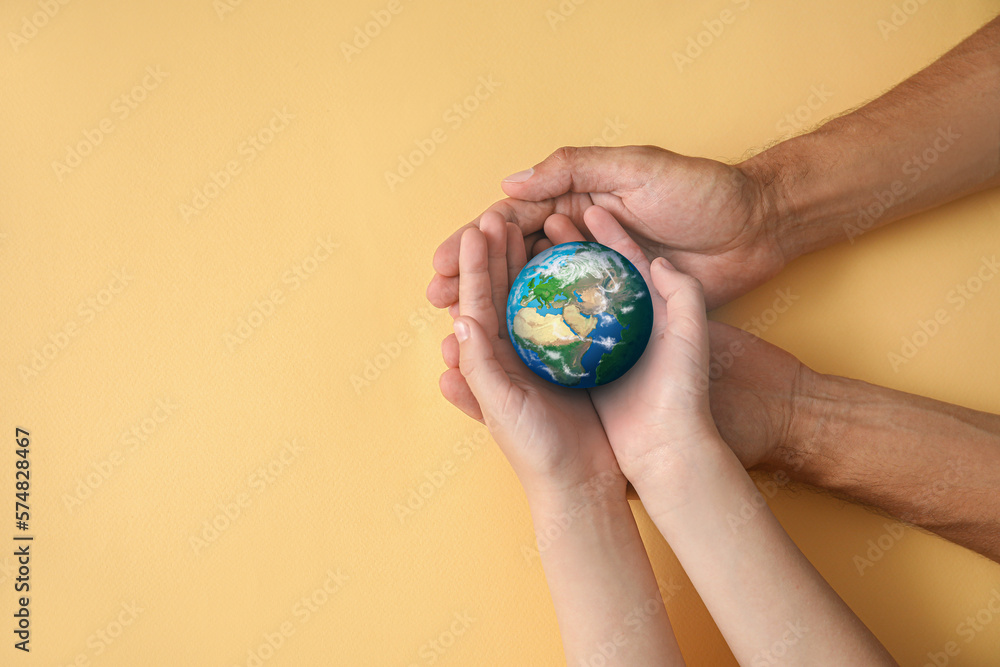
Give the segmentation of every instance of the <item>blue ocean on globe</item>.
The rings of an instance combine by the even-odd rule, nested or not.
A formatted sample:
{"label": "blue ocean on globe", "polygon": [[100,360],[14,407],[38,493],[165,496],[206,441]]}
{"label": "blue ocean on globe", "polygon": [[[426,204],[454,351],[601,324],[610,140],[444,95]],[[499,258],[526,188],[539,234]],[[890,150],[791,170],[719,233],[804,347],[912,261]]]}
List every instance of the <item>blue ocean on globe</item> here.
{"label": "blue ocean on globe", "polygon": [[513,346],[524,363],[541,378],[566,387],[589,388],[610,382],[624,375],[640,358],[649,340],[653,321],[652,303],[648,288],[641,274],[624,256],[610,248],[594,242],[573,242],[556,245],[538,254],[527,263],[511,286],[507,304],[507,330]]}

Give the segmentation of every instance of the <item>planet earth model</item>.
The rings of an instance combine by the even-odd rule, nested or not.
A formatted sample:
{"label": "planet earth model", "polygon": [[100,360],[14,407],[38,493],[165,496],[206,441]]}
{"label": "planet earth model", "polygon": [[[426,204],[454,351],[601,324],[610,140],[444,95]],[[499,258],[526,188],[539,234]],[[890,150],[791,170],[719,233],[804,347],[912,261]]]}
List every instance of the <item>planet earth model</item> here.
{"label": "planet earth model", "polygon": [[594,242],[572,242],[556,245],[538,254],[527,263],[512,285],[507,302],[507,327],[510,339],[519,356],[530,369],[545,380],[567,387],[587,388],[608,383],[624,375],[640,358],[650,338],[653,318],[652,303],[647,285],[638,270],[622,255],[610,248]]}

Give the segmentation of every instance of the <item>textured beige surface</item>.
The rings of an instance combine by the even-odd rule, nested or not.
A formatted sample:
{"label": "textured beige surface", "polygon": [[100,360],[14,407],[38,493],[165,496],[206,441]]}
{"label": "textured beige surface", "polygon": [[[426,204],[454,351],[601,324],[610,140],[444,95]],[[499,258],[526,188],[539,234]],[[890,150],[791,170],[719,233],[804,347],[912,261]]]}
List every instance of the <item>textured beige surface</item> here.
{"label": "textured beige surface", "polygon": [[[32,432],[32,654],[12,650],[13,548],[0,547],[0,664],[22,665],[253,665],[262,652],[267,665],[555,665],[563,656],[520,485],[487,435],[438,396],[439,344],[451,321],[423,301],[432,252],[442,238],[501,196],[498,181],[568,143],[658,144],[681,152],[730,159],[863,102],[926,64],[996,13],[995,2],[928,2],[891,32],[892,2],[533,3],[179,1],[164,3],[11,0],[0,7],[5,44],[0,47],[0,300],[0,444],[0,499],[11,510],[15,425]],[[988,282],[959,310],[948,292],[977,273],[982,257],[999,254],[1000,192],[961,201],[798,262],[776,279],[714,315],[737,326],[763,317],[766,337],[817,368],[990,411],[1000,411],[996,380],[1000,280]],[[1000,567],[932,536],[906,529],[863,509],[808,492],[778,489],[770,502],[795,541],[903,664],[917,665],[956,640],[955,665],[990,665],[999,653],[1000,617],[967,640],[960,626],[1000,589]],[[729,665],[733,659],[669,550],[635,504],[683,648],[691,665]],[[940,307],[951,319],[896,371],[888,358]],[[365,30],[373,11],[388,23],[355,52],[343,48]],[[889,548],[860,576],[856,559],[881,542]],[[719,26],[689,64],[674,56]],[[780,317],[766,311],[785,288],[795,299]],[[13,516],[0,520],[0,545],[11,544]]]}

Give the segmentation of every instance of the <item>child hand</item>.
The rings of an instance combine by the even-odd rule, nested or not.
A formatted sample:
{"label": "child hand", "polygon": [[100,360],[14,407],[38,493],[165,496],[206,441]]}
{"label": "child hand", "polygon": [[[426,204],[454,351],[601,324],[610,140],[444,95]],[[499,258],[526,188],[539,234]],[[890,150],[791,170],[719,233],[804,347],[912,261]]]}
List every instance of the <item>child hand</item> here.
{"label": "child hand", "polygon": [[524,366],[507,337],[505,323],[508,282],[525,264],[524,242],[515,226],[507,225],[500,216],[486,216],[482,222],[482,229],[470,228],[463,233],[460,248],[459,316],[454,320],[455,338],[448,337],[443,345],[446,361],[459,363],[441,376],[441,390],[449,400],[474,417],[480,414],[530,495],[556,493],[587,488],[589,493],[611,494],[624,499],[626,483],[588,393],[584,391],[563,388],[544,381]]}
{"label": "child hand", "polygon": [[[720,442],[709,404],[709,347],[704,297],[699,281],[677,271],[663,258],[656,258],[651,266],[643,252],[608,211],[599,206],[591,206],[584,214],[584,221],[596,241],[621,253],[637,268],[650,287],[654,316],[651,338],[643,355],[632,369],[612,383],[589,390],[623,473],[633,482],[685,452],[706,442]],[[567,217],[555,215],[545,223],[546,236],[556,243],[586,240]]]}

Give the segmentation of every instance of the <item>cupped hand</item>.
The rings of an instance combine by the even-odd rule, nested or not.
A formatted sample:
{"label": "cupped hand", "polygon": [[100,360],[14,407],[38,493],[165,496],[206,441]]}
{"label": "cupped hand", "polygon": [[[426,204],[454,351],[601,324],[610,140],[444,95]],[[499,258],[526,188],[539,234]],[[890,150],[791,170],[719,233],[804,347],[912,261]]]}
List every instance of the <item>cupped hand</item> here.
{"label": "cupped hand", "polygon": [[[709,397],[709,346],[704,298],[698,280],[679,271],[663,258],[656,258],[651,265],[641,249],[611,214],[600,206],[592,206],[584,215],[585,224],[596,241],[621,253],[639,270],[650,289],[653,311],[652,331],[645,351],[633,368],[616,381],[589,390],[620,466],[627,478],[635,484],[639,478],[660,474],[657,466],[706,442],[720,439],[711,413]],[[557,218],[548,224],[552,234],[563,243],[574,234],[569,220]]]}
{"label": "cupped hand", "polygon": [[[613,383],[589,390],[622,468],[628,474],[638,474],[641,462],[667,441],[675,446],[709,436],[717,430],[745,467],[792,468],[801,464],[792,433],[796,397],[804,376],[814,373],[792,355],[746,331],[718,322],[707,321],[698,281],[672,269],[668,262],[656,262],[653,269],[640,248],[610,213],[596,205],[584,214],[585,223],[595,240],[623,254],[639,271],[651,289],[654,319],[649,345],[634,368]],[[583,240],[583,236],[566,216],[553,215],[545,222],[545,235],[557,244]]]}
{"label": "cupped hand", "polygon": [[485,215],[481,228],[471,228],[462,233],[458,259],[462,277],[459,299],[459,316],[454,320],[455,333],[444,340],[443,349],[450,368],[441,376],[440,387],[445,397],[472,417],[483,420],[529,494],[574,491],[585,485],[607,497],[618,495],[624,500],[626,483],[587,391],[564,389],[540,379],[523,364],[507,337],[504,325],[509,280],[518,273],[526,261],[523,240],[517,227],[508,224],[498,215]]}
{"label": "cupped hand", "polygon": [[[766,281],[786,264],[775,237],[772,209],[763,186],[751,172],[710,159],[685,156],[653,146],[620,147],[562,147],[533,168],[532,174],[501,183],[508,198],[497,202],[487,210],[518,226],[527,241],[531,255],[557,241],[542,237],[543,222],[554,214],[566,215],[583,235],[590,236],[583,218],[585,210],[597,203],[616,217],[648,258],[665,257],[675,268],[700,280],[709,309],[734,299]],[[433,262],[436,274],[426,290],[429,301],[439,308],[453,307],[458,300],[459,240],[466,229],[478,226],[482,215],[453,234],[438,247]]]}
{"label": "cupped hand", "polygon": [[[654,312],[654,323],[650,343],[636,366],[616,382],[589,390],[621,466],[629,476],[641,474],[644,462],[663,458],[650,455],[664,446],[682,447],[707,438],[717,430],[745,467],[794,467],[796,462],[790,439],[795,398],[801,376],[812,372],[791,355],[749,333],[722,323],[707,321],[698,281],[677,271],[661,259],[652,267],[641,250],[612,215],[596,205],[585,213],[585,223],[595,240],[618,251],[633,263],[650,286]],[[568,217],[555,215],[545,223],[545,234],[556,243],[584,240]]]}

